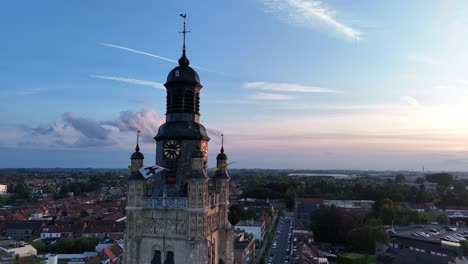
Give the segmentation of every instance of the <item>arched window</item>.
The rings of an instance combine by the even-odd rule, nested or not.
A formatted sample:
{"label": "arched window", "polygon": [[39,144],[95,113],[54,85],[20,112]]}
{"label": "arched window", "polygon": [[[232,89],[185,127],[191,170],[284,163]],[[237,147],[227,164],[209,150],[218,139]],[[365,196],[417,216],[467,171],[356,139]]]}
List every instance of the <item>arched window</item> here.
{"label": "arched window", "polygon": [[165,258],[164,264],[174,264],[174,252],[172,251],[167,251],[166,260]]}
{"label": "arched window", "polygon": [[161,264],[161,251],[159,250],[154,250],[154,254],[153,258],[151,262],[151,264]]}

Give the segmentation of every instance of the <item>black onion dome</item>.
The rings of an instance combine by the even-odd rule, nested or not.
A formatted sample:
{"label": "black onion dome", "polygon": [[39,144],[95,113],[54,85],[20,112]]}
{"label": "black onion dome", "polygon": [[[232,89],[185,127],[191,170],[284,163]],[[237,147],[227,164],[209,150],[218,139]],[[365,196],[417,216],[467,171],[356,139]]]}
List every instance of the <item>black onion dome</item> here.
{"label": "black onion dome", "polygon": [[201,85],[200,79],[198,74],[193,68],[189,67],[189,61],[185,54],[185,52],[183,52],[182,57],[178,60],[179,66],[175,67],[174,69],[170,71],[167,77],[167,81],[165,85],[176,82],[181,83],[193,84],[202,86]]}
{"label": "black onion dome", "polygon": [[182,66],[188,66],[190,62],[188,58],[186,56],[185,50],[184,50],[182,55],[181,57],[178,61],[179,65]]}
{"label": "black onion dome", "polygon": [[221,151],[217,156],[216,159],[219,160],[227,160],[227,156],[224,152],[224,148],[222,146]]}
{"label": "black onion dome", "polygon": [[140,159],[142,160],[144,159],[144,155],[140,152],[139,151],[139,146],[137,145],[135,149],[135,152],[131,155],[130,159],[132,160],[136,159]]}

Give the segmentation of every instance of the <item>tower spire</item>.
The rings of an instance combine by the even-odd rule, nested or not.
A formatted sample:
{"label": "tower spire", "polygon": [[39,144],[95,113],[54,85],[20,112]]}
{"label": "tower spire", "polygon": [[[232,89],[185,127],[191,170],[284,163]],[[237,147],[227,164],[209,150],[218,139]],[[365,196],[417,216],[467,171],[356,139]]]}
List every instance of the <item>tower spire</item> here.
{"label": "tower spire", "polygon": [[139,139],[141,131],[139,130],[138,129],[137,134],[136,146],[135,151],[138,152],[139,152],[140,148],[139,150]]}
{"label": "tower spire", "polygon": [[224,143],[224,136],[225,135],[221,134],[222,142],[221,153],[224,153],[224,145],[223,147]]}
{"label": "tower spire", "polygon": [[187,14],[185,13],[179,15],[183,18],[183,31],[178,32],[182,34],[183,34],[183,43],[182,56],[178,61],[179,65],[182,66],[187,66],[189,65],[189,61],[187,57],[186,56],[186,47],[185,43],[186,37],[186,33],[188,33],[191,31],[187,31],[186,28],[186,20]]}

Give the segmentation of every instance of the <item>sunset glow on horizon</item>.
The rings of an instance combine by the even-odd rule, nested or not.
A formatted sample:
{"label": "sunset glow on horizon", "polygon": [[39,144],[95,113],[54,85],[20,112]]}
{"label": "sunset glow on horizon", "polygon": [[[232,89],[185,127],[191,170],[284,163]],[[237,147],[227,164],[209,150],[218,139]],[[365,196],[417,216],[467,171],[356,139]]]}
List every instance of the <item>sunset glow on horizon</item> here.
{"label": "sunset glow on horizon", "polygon": [[125,167],[135,146],[136,130],[142,130],[141,148],[147,164],[154,163],[155,144],[153,138],[165,118],[166,91],[163,85],[170,70],[174,68],[182,50],[180,13],[187,12],[187,57],[201,78],[201,122],[207,127],[211,140],[209,144],[209,167],[213,167],[221,145],[220,133],[224,133],[226,153],[235,168],[422,170],[468,171],[468,16],[468,1],[395,1],[389,2],[361,1],[357,2],[301,0],[262,0],[222,3],[210,0],[199,3],[180,1],[162,4],[146,0],[137,4],[124,1],[84,1],[76,2],[48,1],[32,4],[25,10],[20,3],[8,3],[0,12],[0,23],[5,41],[0,42],[0,92],[2,116],[0,120],[0,167]]}

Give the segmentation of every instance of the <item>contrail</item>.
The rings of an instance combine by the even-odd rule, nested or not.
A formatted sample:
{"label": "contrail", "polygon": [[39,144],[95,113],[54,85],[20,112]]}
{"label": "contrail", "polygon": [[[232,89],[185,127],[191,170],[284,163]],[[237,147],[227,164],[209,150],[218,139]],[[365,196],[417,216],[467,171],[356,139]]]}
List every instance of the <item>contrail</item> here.
{"label": "contrail", "polygon": [[89,77],[116,81],[134,84],[148,86],[155,88],[162,89],[164,90],[165,88],[163,84],[161,83],[154,82],[143,80],[135,79],[131,78],[119,77],[114,76],[94,75],[89,75]]}
{"label": "contrail", "polygon": [[[100,45],[101,45],[114,48],[132,52],[135,53],[151,57],[167,61],[175,63],[179,63],[177,62],[179,61],[153,54],[142,51],[136,50],[131,48],[120,46],[107,43],[100,43]],[[193,65],[191,66],[194,68],[195,68],[206,71],[215,73],[224,74],[222,73],[216,72],[205,68]]]}
{"label": "contrail", "polygon": [[140,54],[147,56],[156,58],[167,61],[175,63],[179,63],[177,61],[169,58],[164,57],[149,53],[133,49],[121,46],[105,43],[100,43],[100,45],[111,47],[128,51],[135,53]]}

